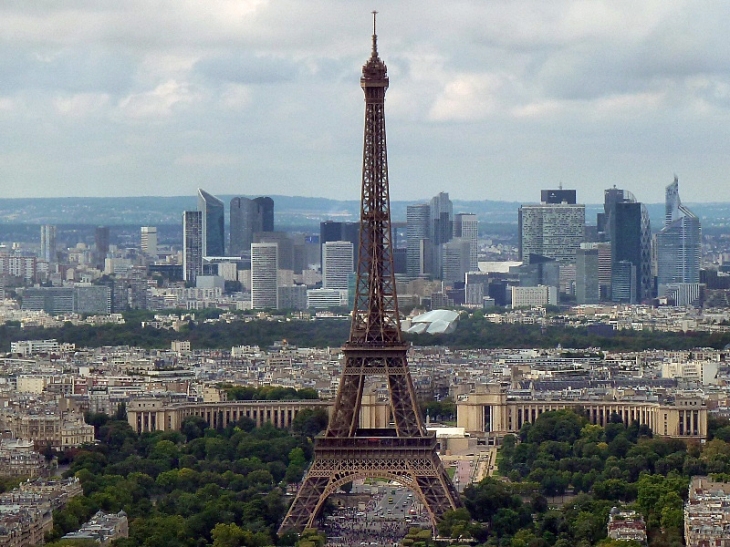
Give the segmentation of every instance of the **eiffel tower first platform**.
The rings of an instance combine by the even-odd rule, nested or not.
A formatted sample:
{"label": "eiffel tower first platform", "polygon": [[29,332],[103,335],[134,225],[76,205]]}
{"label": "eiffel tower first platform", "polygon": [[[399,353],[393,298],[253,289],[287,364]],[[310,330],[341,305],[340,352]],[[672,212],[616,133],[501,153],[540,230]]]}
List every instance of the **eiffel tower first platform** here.
{"label": "eiffel tower first platform", "polygon": [[[326,499],[342,485],[361,478],[380,478],[395,481],[410,489],[428,512],[433,525],[446,511],[460,507],[460,500],[437,454],[435,435],[427,432],[420,415],[407,362],[407,347],[401,333],[394,276],[384,106],[385,93],[388,87],[387,67],[378,56],[374,17],[371,56],[363,67],[361,85],[365,95],[365,116],[359,251],[356,290],[350,335],[343,349],[345,362],[331,420],[325,434],[315,440],[313,461],[278,532],[312,527]],[[368,377],[388,381],[392,427],[387,429],[362,429],[358,427],[362,393]]]}

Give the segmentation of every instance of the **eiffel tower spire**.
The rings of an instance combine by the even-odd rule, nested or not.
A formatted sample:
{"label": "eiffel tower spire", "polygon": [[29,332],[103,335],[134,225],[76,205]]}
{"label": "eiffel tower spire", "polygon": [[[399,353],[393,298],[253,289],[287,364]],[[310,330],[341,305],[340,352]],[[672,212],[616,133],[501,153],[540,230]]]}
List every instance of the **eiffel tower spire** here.
{"label": "eiffel tower spire", "polygon": [[[381,478],[396,481],[411,489],[428,512],[433,524],[448,510],[460,506],[459,498],[437,455],[435,436],[427,432],[420,415],[407,362],[407,345],[403,341],[400,326],[394,273],[384,103],[389,82],[386,64],[378,56],[374,11],[371,55],[363,67],[360,84],[365,96],[365,116],[360,217],[360,238],[355,299],[349,338],[343,349],[345,362],[331,418],[325,434],[315,440],[314,458],[301,487],[280,528],[280,532],[290,529],[300,530],[313,525],[327,497],[344,484],[358,478]],[[361,401],[367,377],[379,377],[386,380],[389,391],[389,426],[378,429],[359,428]]]}

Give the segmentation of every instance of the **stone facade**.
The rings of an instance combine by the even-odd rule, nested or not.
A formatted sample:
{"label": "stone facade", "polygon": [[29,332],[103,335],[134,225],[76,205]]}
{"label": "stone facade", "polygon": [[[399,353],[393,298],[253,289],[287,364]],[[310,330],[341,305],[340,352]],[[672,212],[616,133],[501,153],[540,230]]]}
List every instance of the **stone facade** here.
{"label": "stone facade", "polygon": [[460,396],[457,402],[457,426],[462,427],[473,436],[500,436],[517,433],[525,422],[533,423],[542,412],[566,409],[581,410],[593,424],[606,425],[613,414],[618,415],[627,426],[635,422],[650,427],[655,435],[686,439],[705,439],[707,435],[707,407],[700,397],[686,397],[676,396],[673,403],[622,400],[572,399],[548,398],[542,399],[528,398],[520,399],[512,398],[496,384],[481,386],[478,391]]}

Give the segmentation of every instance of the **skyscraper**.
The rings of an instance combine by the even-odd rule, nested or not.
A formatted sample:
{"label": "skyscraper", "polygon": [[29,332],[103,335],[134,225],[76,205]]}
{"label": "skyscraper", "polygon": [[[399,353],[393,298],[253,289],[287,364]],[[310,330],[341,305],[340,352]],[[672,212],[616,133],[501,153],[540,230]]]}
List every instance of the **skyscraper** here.
{"label": "skyscraper", "polygon": [[433,249],[432,258],[432,265],[431,272],[434,277],[442,279],[442,257],[441,246],[452,239],[453,235],[453,204],[449,198],[449,194],[445,192],[441,192],[431,199],[430,206],[431,223],[430,230],[430,241]]}
{"label": "skyscraper", "polygon": [[254,309],[278,309],[278,244],[275,242],[267,243],[252,243],[251,248],[251,307]]}
{"label": "skyscraper", "polygon": [[674,181],[666,187],[665,216],[664,228],[656,235],[657,251],[657,281],[660,291],[660,296],[663,296],[662,286],[672,283],[699,283],[701,236],[700,221],[694,213],[681,203],[678,191],[678,180],[675,175]]}
{"label": "skyscraper", "polygon": [[253,199],[242,197],[236,197],[230,201],[230,240],[229,253],[233,256],[247,256],[250,252],[250,246],[254,241],[254,234],[258,232],[274,232],[274,204],[273,199],[266,197],[260,197]]}
{"label": "skyscraper", "polygon": [[220,199],[198,188],[198,200],[197,207],[198,211],[202,213],[202,226],[203,256],[225,256],[225,237],[224,214],[224,204]]}
{"label": "skyscraper", "polygon": [[185,211],[183,214],[183,270],[184,280],[188,282],[195,283],[197,276],[202,274],[203,270],[203,223],[202,218],[204,214],[200,211]]}
{"label": "skyscraper", "polygon": [[576,300],[577,304],[593,304],[598,303],[600,299],[599,280],[599,252],[597,243],[582,243],[578,251],[576,258]]}
{"label": "skyscraper", "polygon": [[353,246],[351,242],[345,241],[328,241],[322,245],[322,287],[328,289],[340,289],[347,290],[349,287],[349,279],[354,271]]}
{"label": "skyscraper", "polygon": [[478,271],[478,220],[476,214],[464,213],[455,214],[454,225],[454,237],[468,240],[470,245],[469,264],[469,271]]}
{"label": "skyscraper", "polygon": [[[648,212],[645,206],[637,201],[631,192],[614,187],[604,191],[605,235],[611,243],[612,285],[611,300],[621,302],[640,302],[652,298],[651,254],[651,232]],[[634,267],[633,275],[627,265],[616,266],[622,262],[627,262]],[[628,297],[630,289],[627,283],[633,288],[634,294]]]}
{"label": "skyscraper", "polygon": [[407,223],[406,234],[407,256],[406,260],[407,264],[407,273],[409,277],[416,277],[423,276],[429,273],[431,264],[430,227],[430,207],[427,203],[426,204],[412,205],[407,207]]}
{"label": "skyscraper", "polygon": [[470,260],[471,242],[465,238],[454,238],[441,246],[442,258],[442,280],[453,283],[458,282],[465,283],[465,275],[469,270]]}
{"label": "skyscraper", "polygon": [[585,206],[581,204],[543,204],[536,205],[522,205],[518,211],[520,254],[523,263],[529,263],[531,254],[552,258],[559,262],[569,262],[574,263],[577,251],[584,240],[585,222]]}
{"label": "skyscraper", "polygon": [[47,262],[57,262],[56,249],[56,226],[52,225],[41,225],[41,242],[40,257]]}
{"label": "skyscraper", "polygon": [[[357,222],[342,222],[328,220],[320,223],[320,234],[319,238],[321,251],[325,243],[333,241],[344,241],[352,243],[354,259],[356,262],[359,250],[360,236],[359,230],[360,226]],[[323,265],[323,256],[320,252],[320,264]]]}
{"label": "skyscraper", "polygon": [[148,256],[153,257],[157,257],[157,227],[150,227],[144,226],[140,228],[141,244],[141,251]]}
{"label": "skyscraper", "polygon": [[109,251],[109,227],[105,226],[98,226],[95,231],[95,252],[96,259],[95,261],[97,266],[103,269],[105,260]]}
{"label": "skyscraper", "polygon": [[261,231],[267,232],[271,232],[275,231],[274,214],[274,202],[272,198],[268,197],[258,197],[253,200],[257,205],[257,211],[261,219]]}

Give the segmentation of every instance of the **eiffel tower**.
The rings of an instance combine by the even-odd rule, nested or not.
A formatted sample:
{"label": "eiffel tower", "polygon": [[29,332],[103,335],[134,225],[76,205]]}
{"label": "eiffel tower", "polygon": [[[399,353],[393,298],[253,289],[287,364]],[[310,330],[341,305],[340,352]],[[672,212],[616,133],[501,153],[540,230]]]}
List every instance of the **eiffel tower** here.
{"label": "eiffel tower", "polygon": [[[361,85],[366,99],[360,223],[360,238],[355,299],[349,338],[343,348],[345,362],[332,416],[325,434],[315,440],[313,461],[279,531],[296,530],[312,527],[326,499],[344,484],[363,478],[380,478],[395,481],[410,489],[427,511],[433,525],[446,511],[460,507],[459,497],[437,455],[435,435],[427,432],[420,415],[407,362],[407,344],[402,340],[394,275],[384,108],[385,93],[388,87],[387,67],[378,56],[375,15],[373,11],[372,53],[362,70]],[[367,377],[386,379],[390,394],[389,407],[392,422],[388,429],[363,429],[359,427],[360,405]]]}

